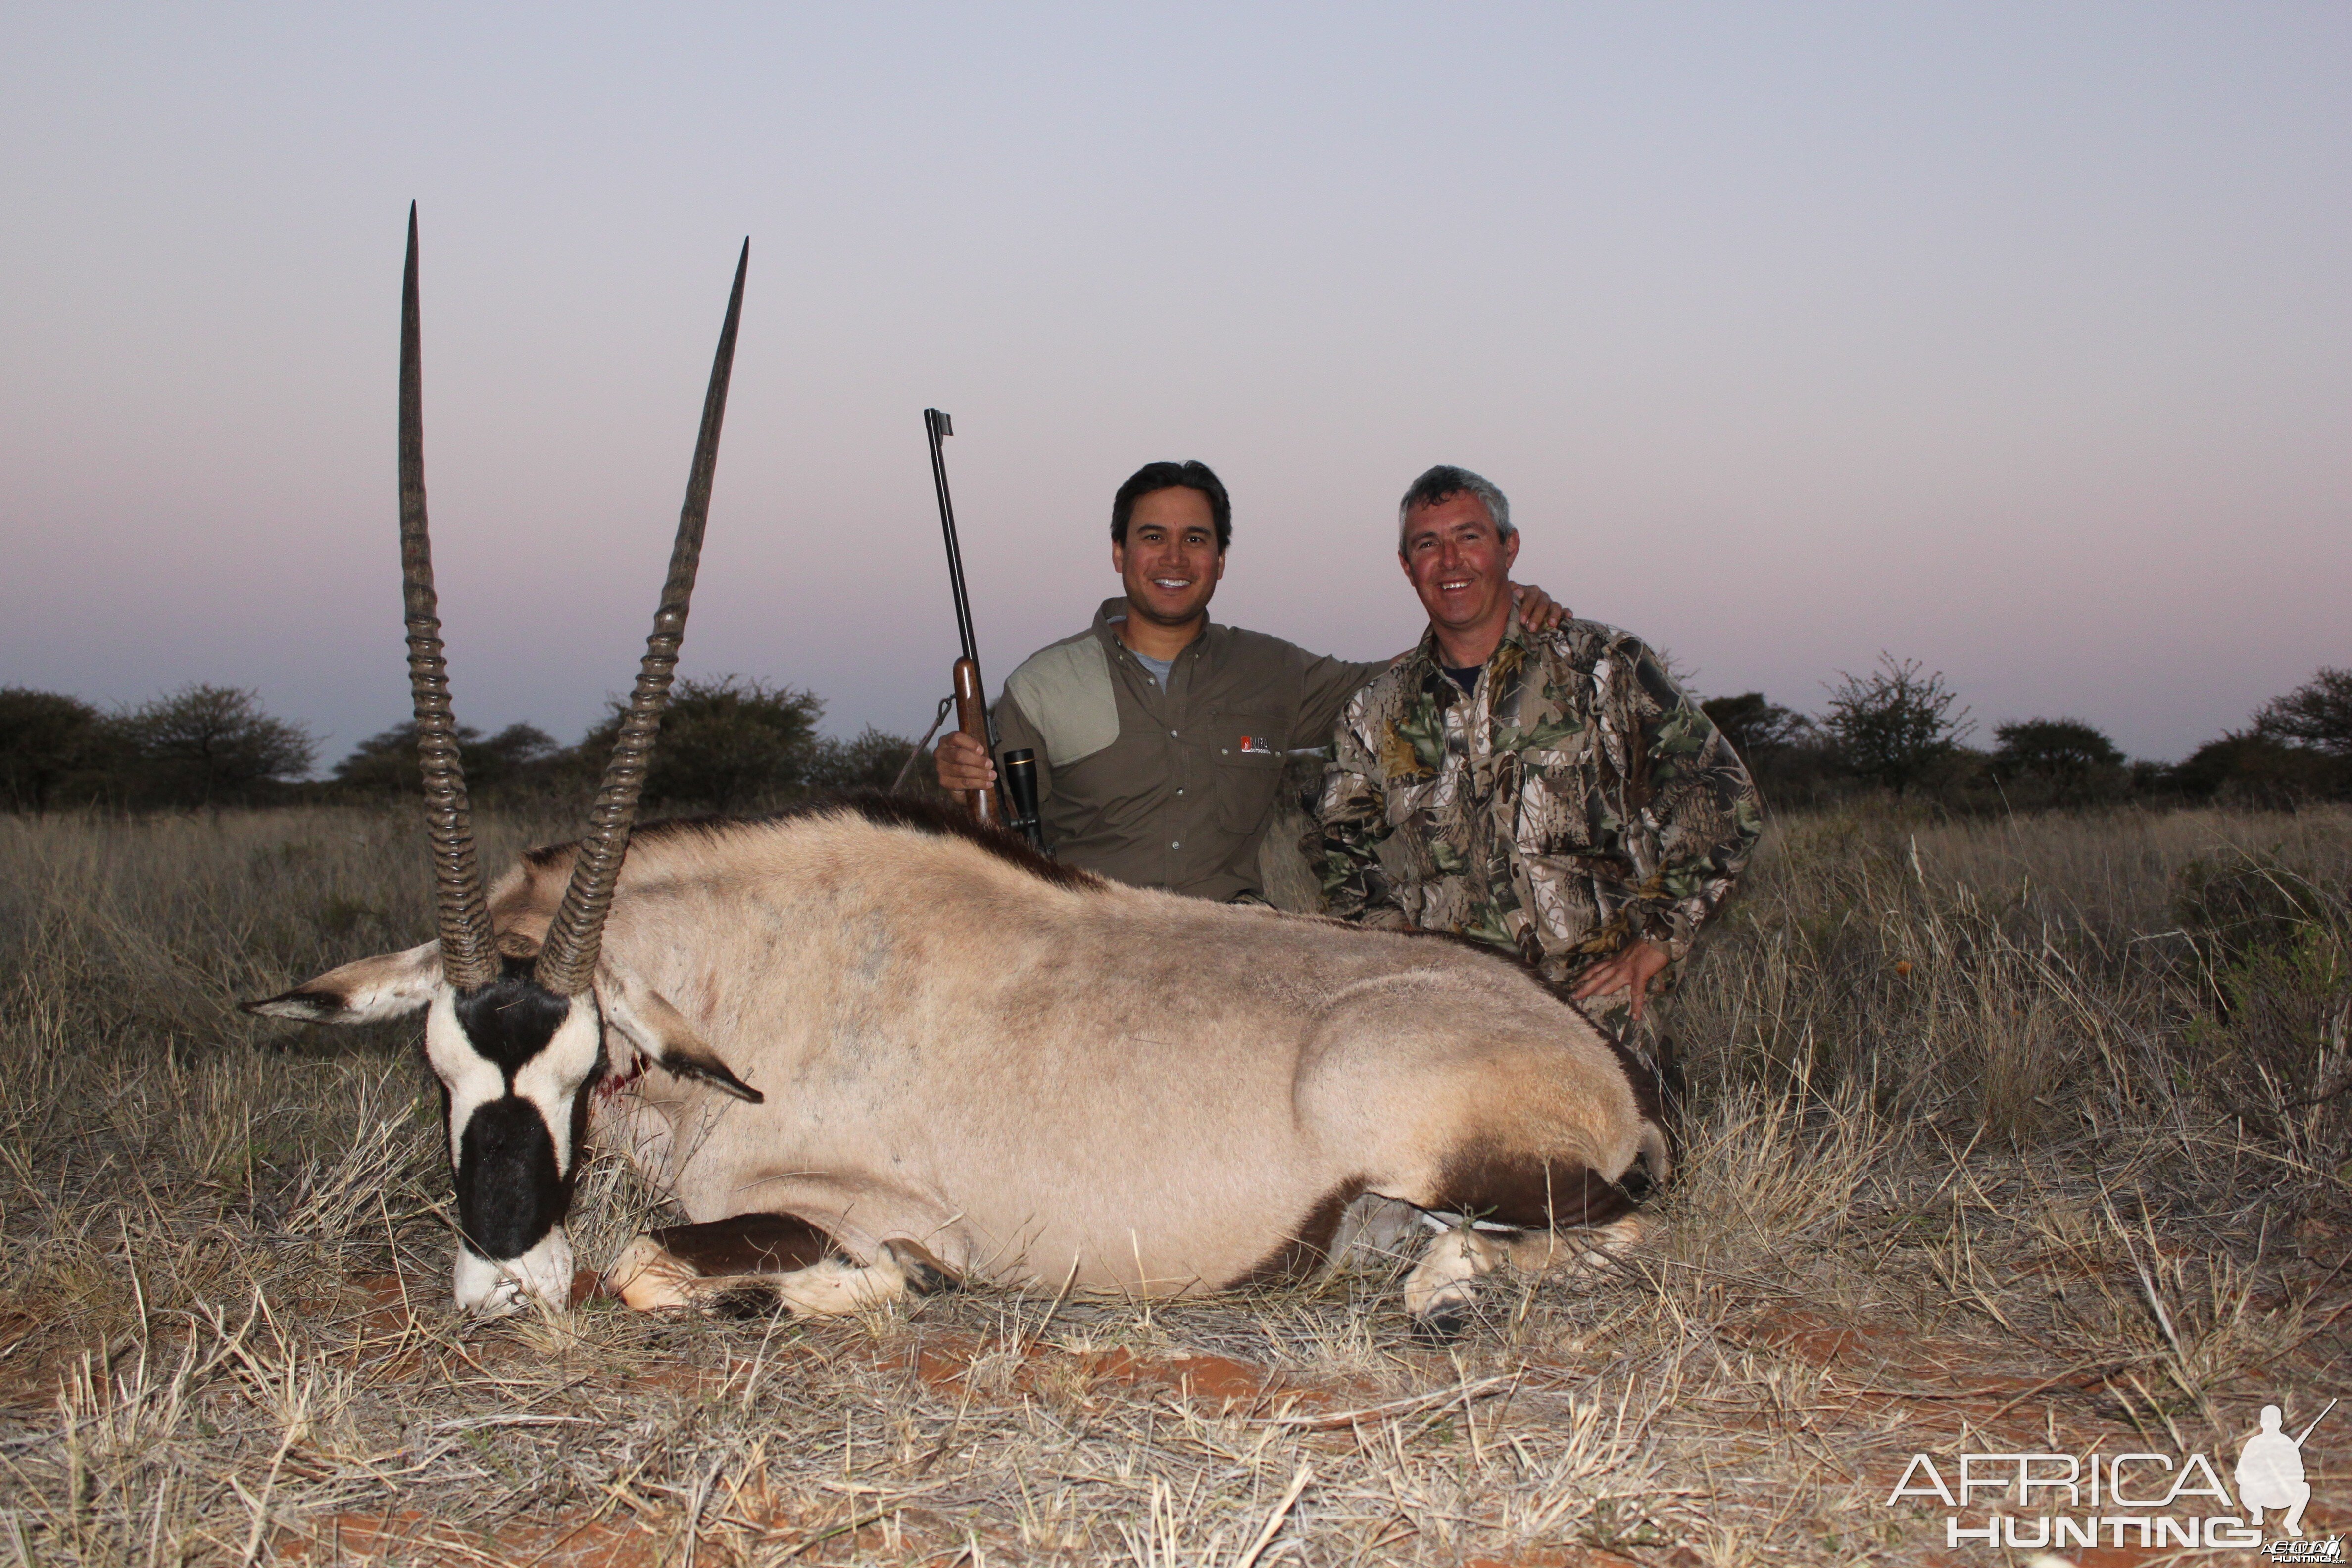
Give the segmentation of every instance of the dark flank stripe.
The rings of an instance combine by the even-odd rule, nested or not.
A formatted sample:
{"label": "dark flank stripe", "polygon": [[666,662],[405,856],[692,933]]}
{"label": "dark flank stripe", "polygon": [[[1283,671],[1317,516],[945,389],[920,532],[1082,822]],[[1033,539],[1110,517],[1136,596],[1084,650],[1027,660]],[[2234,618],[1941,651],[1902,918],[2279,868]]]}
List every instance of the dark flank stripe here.
{"label": "dark flank stripe", "polygon": [[805,1220],[788,1215],[760,1213],[740,1215],[716,1221],[657,1228],[647,1233],[651,1240],[679,1263],[706,1279],[795,1271],[838,1254],[831,1236]]}
{"label": "dark flank stripe", "polygon": [[1310,1277],[1328,1260],[1330,1247],[1346,1209],[1366,1188],[1359,1178],[1340,1184],[1317,1201],[1291,1231],[1287,1238],[1244,1273],[1229,1282],[1228,1288],[1266,1287],[1298,1282]]}

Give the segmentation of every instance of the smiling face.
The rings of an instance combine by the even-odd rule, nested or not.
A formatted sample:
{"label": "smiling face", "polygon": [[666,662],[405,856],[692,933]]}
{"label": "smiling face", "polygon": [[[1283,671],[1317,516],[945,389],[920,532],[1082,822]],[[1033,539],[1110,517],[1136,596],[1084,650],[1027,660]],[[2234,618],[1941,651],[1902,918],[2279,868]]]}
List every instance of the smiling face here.
{"label": "smiling face", "polygon": [[1170,486],[1136,498],[1124,542],[1113,543],[1113,562],[1121,577],[1131,613],[1160,626],[1173,628],[1185,626],[1202,617],[1225,565],[1223,553],[1218,547],[1213,513],[1208,497],[1190,486]]}
{"label": "smiling face", "polygon": [[1486,503],[1473,493],[1458,492],[1435,502],[1413,508],[1407,517],[1400,550],[1402,566],[1450,658],[1462,664],[1483,660],[1499,641],[1507,625],[1511,604],[1509,574],[1520,543],[1517,532],[1502,536]]}

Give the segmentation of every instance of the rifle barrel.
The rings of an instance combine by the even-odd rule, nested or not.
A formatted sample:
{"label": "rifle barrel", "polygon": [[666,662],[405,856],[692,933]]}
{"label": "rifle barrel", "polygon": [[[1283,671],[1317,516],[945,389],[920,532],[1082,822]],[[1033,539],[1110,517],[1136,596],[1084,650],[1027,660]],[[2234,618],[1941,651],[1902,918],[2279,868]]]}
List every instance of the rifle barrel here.
{"label": "rifle barrel", "polygon": [[[993,756],[996,743],[995,723],[986,705],[950,495],[944,466],[943,439],[953,432],[950,416],[937,409],[926,409],[924,418],[950,570],[950,583],[961,654],[953,668],[953,691],[960,730],[978,742],[985,753]],[[994,823],[1000,816],[994,792],[986,788],[963,792],[965,805],[981,823]]]}
{"label": "rifle barrel", "polygon": [[924,416],[930,459],[934,476],[936,497],[943,531],[961,656],[978,665],[975,639],[950,494],[944,464],[943,438],[952,434],[950,416],[937,409],[926,409]]}

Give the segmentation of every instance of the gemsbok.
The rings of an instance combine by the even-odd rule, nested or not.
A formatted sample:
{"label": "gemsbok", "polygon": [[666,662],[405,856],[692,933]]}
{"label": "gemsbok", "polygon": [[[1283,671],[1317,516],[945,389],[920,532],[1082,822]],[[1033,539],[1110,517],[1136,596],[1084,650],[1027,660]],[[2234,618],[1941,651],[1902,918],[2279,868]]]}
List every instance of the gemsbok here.
{"label": "gemsbok", "polygon": [[369,1023],[425,1010],[425,1053],[442,1087],[459,1234],[454,1291],[463,1310],[569,1304],[575,1270],[563,1223],[589,1141],[630,1157],[693,1222],[637,1238],[604,1274],[606,1289],[637,1308],[750,1299],[814,1315],[856,1310],[953,1282],[1165,1297],[1297,1277],[1330,1260],[1344,1217],[1384,1198],[1419,1209],[1437,1236],[1405,1279],[1405,1305],[1423,1333],[1458,1332],[1480,1273],[1615,1250],[1640,1235],[1633,1209],[1669,1164],[1654,1086],[1614,1041],[1556,989],[1506,955],[1447,938],[1391,932],[1123,886],[1056,863],[1002,832],[905,799],[857,796],[753,819],[632,824],[677,655],[701,547],[749,255],[738,261],[667,581],[630,704],[583,840],[532,851],[486,893],[471,832],[433,588],[422,466],[415,216],[412,207],[403,302],[399,471],[406,627],[438,917],[436,941],[339,967],[249,1008],[312,1023]]}

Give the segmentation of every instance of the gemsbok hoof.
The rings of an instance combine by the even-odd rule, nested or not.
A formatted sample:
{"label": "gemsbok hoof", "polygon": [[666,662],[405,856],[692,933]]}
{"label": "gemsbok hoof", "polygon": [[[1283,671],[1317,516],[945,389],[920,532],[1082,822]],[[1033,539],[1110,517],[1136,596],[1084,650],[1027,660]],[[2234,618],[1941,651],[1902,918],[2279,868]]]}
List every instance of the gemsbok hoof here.
{"label": "gemsbok hoof", "polygon": [[1448,1305],[1428,1314],[1412,1319],[1412,1338],[1422,1345],[1436,1348],[1446,1346],[1461,1339],[1473,1322],[1473,1313],[1466,1305]]}

